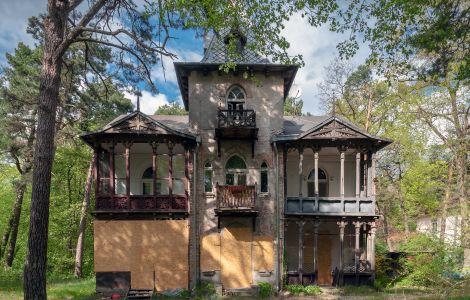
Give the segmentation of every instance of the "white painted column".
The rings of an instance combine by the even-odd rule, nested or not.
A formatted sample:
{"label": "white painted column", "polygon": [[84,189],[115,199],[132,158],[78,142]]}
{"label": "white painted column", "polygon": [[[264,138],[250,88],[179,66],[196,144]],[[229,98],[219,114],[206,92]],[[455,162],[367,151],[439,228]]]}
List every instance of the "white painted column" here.
{"label": "white painted column", "polygon": [[362,153],[358,152],[356,154],[356,198],[359,198],[360,196],[360,164],[361,154]]}
{"label": "white painted column", "polygon": [[376,194],[376,187],[375,183],[376,177],[376,155],[377,154],[373,153],[371,155],[371,196],[375,196]]}
{"label": "white painted column", "polygon": [[344,151],[341,151],[340,155],[341,165],[340,185],[340,192],[341,198],[344,198],[344,167],[345,155]]}
{"label": "white painted column", "polygon": [[314,161],[315,175],[314,182],[315,188],[314,186],[315,192],[315,197],[318,197],[319,195],[319,190],[318,173],[318,168],[319,154],[320,153],[316,152],[314,154]]}

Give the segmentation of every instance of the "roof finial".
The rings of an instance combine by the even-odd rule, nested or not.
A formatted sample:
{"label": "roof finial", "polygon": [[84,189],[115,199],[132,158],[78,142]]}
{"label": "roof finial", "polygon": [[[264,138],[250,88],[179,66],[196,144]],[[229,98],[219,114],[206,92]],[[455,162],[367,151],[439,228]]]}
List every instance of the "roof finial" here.
{"label": "roof finial", "polygon": [[136,90],[135,93],[135,94],[137,97],[136,107],[136,111],[140,112],[140,98],[142,95],[142,94],[140,90]]}

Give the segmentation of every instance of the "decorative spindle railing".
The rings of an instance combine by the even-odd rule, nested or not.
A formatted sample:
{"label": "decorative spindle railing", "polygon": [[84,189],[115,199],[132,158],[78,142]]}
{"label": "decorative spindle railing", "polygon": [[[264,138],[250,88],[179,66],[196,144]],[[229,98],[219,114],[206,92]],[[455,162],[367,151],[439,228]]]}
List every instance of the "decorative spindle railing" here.
{"label": "decorative spindle railing", "polygon": [[188,200],[186,196],[174,195],[171,196],[167,195],[164,196],[160,195],[156,196],[148,195],[132,195],[128,196],[124,195],[107,196],[101,195],[96,198],[95,208],[96,212],[188,212]]}
{"label": "decorative spindle railing", "polygon": [[256,189],[256,185],[240,185],[236,186],[220,185],[217,184],[216,189],[217,205],[217,209],[255,209],[255,201],[257,196]]}
{"label": "decorative spindle railing", "polygon": [[218,127],[221,128],[246,127],[256,128],[256,114],[254,110],[236,110],[218,109]]}

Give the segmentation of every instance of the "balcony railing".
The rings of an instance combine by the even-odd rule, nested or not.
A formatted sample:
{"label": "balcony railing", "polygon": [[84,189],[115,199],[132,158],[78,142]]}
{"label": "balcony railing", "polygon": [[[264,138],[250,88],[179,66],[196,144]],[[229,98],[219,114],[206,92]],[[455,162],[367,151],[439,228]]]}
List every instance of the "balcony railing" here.
{"label": "balcony railing", "polygon": [[225,185],[217,185],[216,188],[217,205],[217,209],[222,210],[255,210],[255,201],[257,196],[256,191],[256,185],[231,186]]}
{"label": "balcony railing", "polygon": [[330,215],[355,215],[359,214],[364,215],[375,215],[375,197],[343,197],[345,198],[337,197],[305,197],[301,198],[297,197],[287,197],[286,201],[285,210],[285,214],[295,214]]}
{"label": "balcony railing", "polygon": [[256,114],[254,110],[238,110],[218,109],[218,128],[230,128],[245,127],[256,128]]}
{"label": "balcony railing", "polygon": [[162,212],[187,212],[188,208],[188,201],[186,196],[172,195],[173,196],[165,195],[166,196],[159,195],[155,196],[149,195],[133,195],[129,196],[123,195],[107,196],[101,195],[97,197],[95,205],[95,212],[153,212],[157,213]]}

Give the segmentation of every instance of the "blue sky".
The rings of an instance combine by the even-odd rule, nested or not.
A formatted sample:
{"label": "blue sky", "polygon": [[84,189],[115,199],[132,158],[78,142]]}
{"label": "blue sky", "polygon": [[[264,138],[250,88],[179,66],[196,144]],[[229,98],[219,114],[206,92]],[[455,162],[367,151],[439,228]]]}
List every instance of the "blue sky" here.
{"label": "blue sky", "polygon": [[[317,85],[323,80],[326,66],[338,55],[336,48],[337,43],[342,41],[346,36],[329,32],[328,27],[313,28],[297,14],[287,23],[283,33],[291,45],[289,54],[302,54],[306,65],[299,70],[291,91],[293,95],[300,94],[300,98],[304,101],[304,112],[309,112],[315,115],[321,114]],[[34,41],[26,32],[27,21],[28,17],[38,14],[46,10],[46,0],[0,0],[0,64],[5,65],[5,53],[13,51],[19,42],[23,42],[29,45],[33,45]],[[174,101],[181,101],[181,96],[177,84],[172,61],[164,58],[163,63],[166,69],[165,78],[160,64],[152,69],[152,76],[159,90],[159,94],[152,94],[148,91],[144,91],[141,100],[141,111],[151,114],[161,105]],[[178,61],[199,61],[203,54],[202,38],[196,38],[194,31],[179,31],[175,40],[170,41],[169,48],[178,55]],[[350,61],[356,65],[362,64],[369,53],[368,48],[363,44],[356,56]],[[134,96],[129,95],[133,100]]]}

